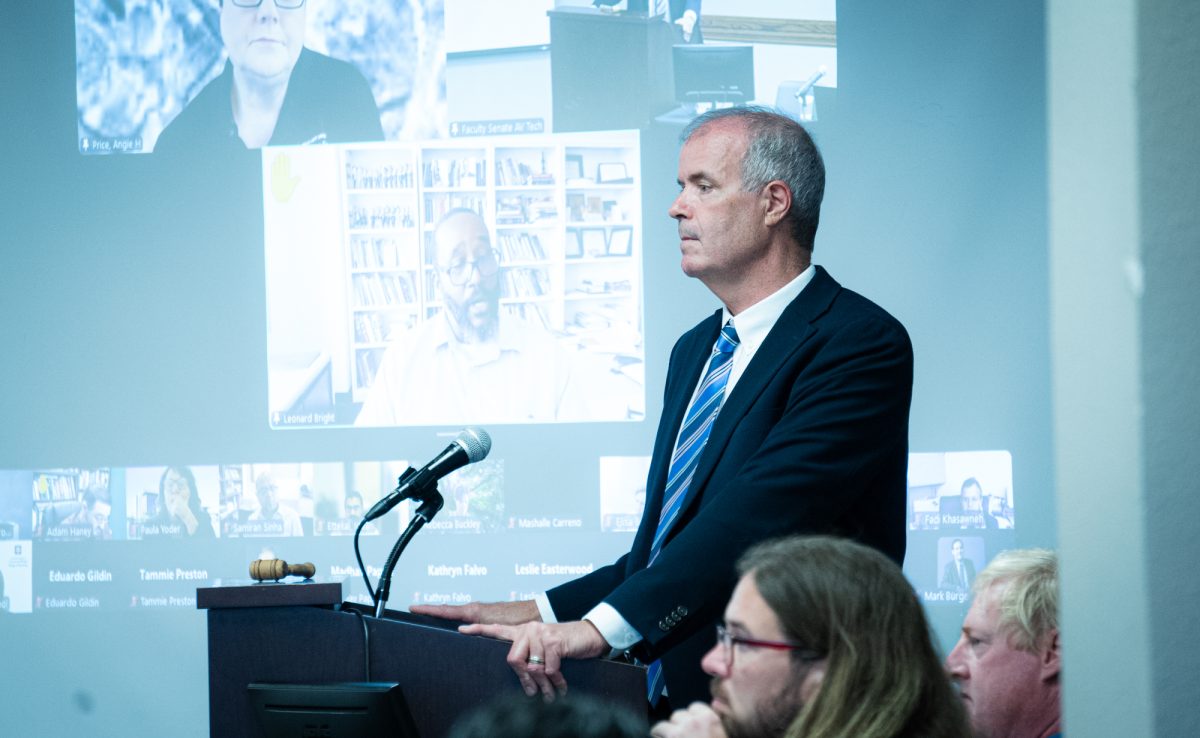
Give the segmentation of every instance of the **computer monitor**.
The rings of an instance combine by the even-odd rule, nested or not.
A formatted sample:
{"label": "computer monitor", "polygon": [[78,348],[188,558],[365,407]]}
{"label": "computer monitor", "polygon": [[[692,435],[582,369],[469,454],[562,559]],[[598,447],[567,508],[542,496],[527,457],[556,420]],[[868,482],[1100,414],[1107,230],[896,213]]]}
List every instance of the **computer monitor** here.
{"label": "computer monitor", "polygon": [[676,101],[682,103],[726,103],[745,104],[754,98],[753,45],[739,45],[677,44],[673,48],[673,59]]}
{"label": "computer monitor", "polygon": [[321,736],[325,738],[417,738],[417,733],[399,685],[391,682],[345,682],[322,684],[280,684],[252,683],[247,686],[251,704],[266,738],[299,738],[303,736]]}

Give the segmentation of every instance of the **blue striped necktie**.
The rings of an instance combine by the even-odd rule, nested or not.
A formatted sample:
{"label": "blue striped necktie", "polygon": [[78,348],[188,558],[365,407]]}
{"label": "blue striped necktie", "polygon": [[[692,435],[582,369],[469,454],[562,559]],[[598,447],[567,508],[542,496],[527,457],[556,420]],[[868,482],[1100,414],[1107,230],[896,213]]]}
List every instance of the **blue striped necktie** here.
{"label": "blue striped necktie", "polygon": [[[671,462],[664,492],[664,502],[651,546],[647,567],[653,565],[662,549],[663,541],[679,515],[700,455],[709,437],[712,425],[723,403],[726,387],[732,366],[733,353],[740,341],[732,322],[726,322],[717,340],[706,372],[686,414]],[[663,691],[663,683],[660,660],[649,665],[647,676],[648,684],[648,698],[652,705],[656,704]]]}

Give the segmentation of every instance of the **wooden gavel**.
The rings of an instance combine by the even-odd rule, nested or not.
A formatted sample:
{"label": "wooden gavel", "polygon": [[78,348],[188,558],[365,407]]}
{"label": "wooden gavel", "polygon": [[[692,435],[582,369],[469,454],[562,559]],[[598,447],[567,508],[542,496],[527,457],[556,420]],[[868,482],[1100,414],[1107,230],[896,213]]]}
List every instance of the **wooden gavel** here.
{"label": "wooden gavel", "polygon": [[311,563],[304,563],[289,566],[288,562],[278,559],[253,560],[250,565],[250,577],[255,580],[260,581],[272,580],[277,581],[282,578],[291,575],[300,576],[306,578],[312,578],[315,574],[315,566]]}

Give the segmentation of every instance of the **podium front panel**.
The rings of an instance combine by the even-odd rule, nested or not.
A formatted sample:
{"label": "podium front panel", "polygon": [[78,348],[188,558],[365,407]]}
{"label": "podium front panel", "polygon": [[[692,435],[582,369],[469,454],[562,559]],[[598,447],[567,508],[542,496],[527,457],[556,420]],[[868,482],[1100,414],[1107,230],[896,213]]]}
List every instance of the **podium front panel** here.
{"label": "podium front panel", "polygon": [[[503,694],[521,694],[520,684],[505,660],[510,643],[460,634],[452,628],[425,624],[431,621],[395,611],[379,620],[351,605],[338,608],[293,606],[216,608],[208,609],[210,721],[210,735],[222,738],[262,738],[246,687],[251,683],[317,683],[363,681],[386,681],[400,684],[420,738],[436,738],[446,735],[456,720],[469,710]],[[567,661],[562,668],[571,690],[623,706],[637,715],[645,714],[645,669],[608,660]]]}

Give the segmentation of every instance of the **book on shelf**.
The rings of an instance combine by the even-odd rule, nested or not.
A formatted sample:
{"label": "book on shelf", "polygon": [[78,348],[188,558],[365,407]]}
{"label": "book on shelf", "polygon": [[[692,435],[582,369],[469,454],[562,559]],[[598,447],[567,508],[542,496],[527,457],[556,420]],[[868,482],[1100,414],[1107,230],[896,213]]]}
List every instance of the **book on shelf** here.
{"label": "book on shelf", "polygon": [[495,220],[498,225],[522,224],[527,222],[522,200],[519,196],[513,196],[509,197],[498,197],[496,203],[496,213]]}
{"label": "book on shelf", "polygon": [[482,158],[474,157],[462,157],[447,159],[432,159],[425,162],[423,172],[423,184],[427,187],[477,187],[481,188],[486,186],[486,164]]}
{"label": "book on shelf", "polygon": [[353,280],[353,286],[356,298],[356,304],[363,307],[385,306],[411,304],[416,301],[416,292],[411,271],[386,274],[355,274]]}
{"label": "book on shelf", "polygon": [[357,190],[386,190],[411,189],[415,183],[414,169],[410,163],[394,164],[385,164],[381,166],[365,166],[347,160],[346,165],[346,185],[348,189]]}
{"label": "book on shelf", "polygon": [[370,208],[359,206],[353,206],[348,209],[347,214],[348,228],[353,229],[406,229],[415,227],[411,208],[395,205],[384,205]]}
{"label": "book on shelf", "polygon": [[545,260],[545,253],[538,235],[524,232],[518,233],[498,233],[497,241],[503,262],[524,261],[538,261]]}
{"label": "book on shelf", "polygon": [[521,298],[540,297],[546,295],[550,290],[549,277],[542,268],[517,267],[504,270],[504,284],[502,293],[504,297]]}
{"label": "book on shelf", "polygon": [[394,238],[369,238],[361,236],[355,236],[351,242],[351,250],[352,268],[357,269],[383,269],[398,268],[400,264],[400,243]]}
{"label": "book on shelf", "polygon": [[496,203],[496,225],[513,225],[530,224],[545,220],[552,220],[557,218],[557,207],[552,196],[546,195],[511,195],[498,197]]}
{"label": "book on shelf", "polygon": [[496,185],[501,187],[510,186],[552,186],[555,182],[555,175],[544,170],[544,159],[537,170],[532,164],[506,157],[495,161],[496,179]]}
{"label": "book on shelf", "polygon": [[440,298],[440,291],[438,287],[438,279],[437,270],[433,268],[429,268],[425,272],[426,300],[430,302],[438,301]]}
{"label": "book on shelf", "polygon": [[482,197],[476,194],[458,193],[430,193],[425,196],[425,222],[427,226],[434,226],[451,210],[462,208],[472,210],[478,213],[484,213],[484,201]]}
{"label": "book on shelf", "polygon": [[415,313],[401,314],[373,312],[366,313],[360,312],[354,315],[355,329],[355,342],[360,343],[383,343],[395,340],[405,331],[415,327]]}
{"label": "book on shelf", "polygon": [[39,474],[34,481],[34,499],[40,501],[70,501],[78,498],[75,475]]}

